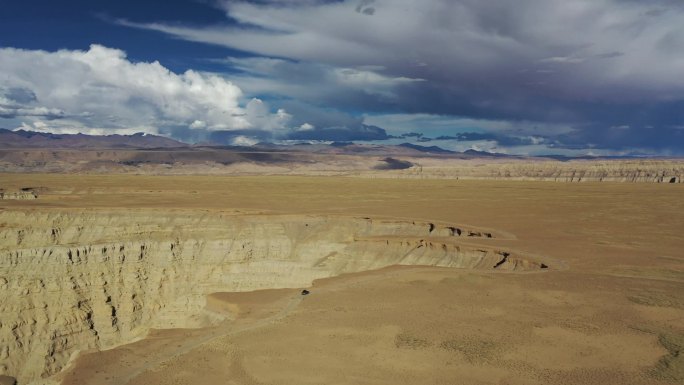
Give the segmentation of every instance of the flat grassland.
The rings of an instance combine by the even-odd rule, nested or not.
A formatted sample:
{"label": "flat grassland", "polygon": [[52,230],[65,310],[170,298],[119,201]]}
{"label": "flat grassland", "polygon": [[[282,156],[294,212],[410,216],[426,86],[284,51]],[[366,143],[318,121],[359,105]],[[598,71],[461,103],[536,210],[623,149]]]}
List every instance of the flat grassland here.
{"label": "flat grassland", "polygon": [[82,355],[60,378],[63,384],[601,384],[655,384],[684,382],[684,205],[684,188],[681,184],[571,183],[498,181],[361,179],[337,177],[264,177],[1,174],[0,179],[3,189],[42,188],[38,200],[0,201],[2,210],[133,210],[138,209],[273,214],[352,215],[452,222],[494,229],[514,235],[514,239],[491,239],[491,244],[559,261],[564,268],[532,273],[508,273],[421,267],[395,267],[316,281],[305,298],[297,289],[211,295],[207,305],[232,314],[236,320],[227,328],[153,331],[147,339],[107,351]]}

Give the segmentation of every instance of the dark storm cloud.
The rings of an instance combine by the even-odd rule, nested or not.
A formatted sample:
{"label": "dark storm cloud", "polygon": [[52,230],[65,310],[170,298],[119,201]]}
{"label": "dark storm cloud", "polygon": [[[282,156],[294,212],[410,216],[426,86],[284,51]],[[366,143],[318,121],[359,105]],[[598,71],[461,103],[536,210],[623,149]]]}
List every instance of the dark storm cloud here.
{"label": "dark storm cloud", "polygon": [[32,103],[37,101],[37,98],[35,94],[32,90],[26,88],[13,87],[9,88],[0,89],[0,97],[4,97],[7,101],[12,102],[19,104],[27,104]]}
{"label": "dark storm cloud", "polygon": [[569,134],[560,135],[552,146],[558,148],[584,148],[588,147],[603,148],[636,149],[652,152],[657,151],[669,155],[681,155],[684,148],[684,126],[632,126],[626,125],[606,127],[602,125],[589,124],[578,128]]}
{"label": "dark storm cloud", "polygon": [[304,125],[310,125],[317,129],[328,127],[360,127],[363,123],[363,118],[357,117],[347,113],[334,109],[319,107],[312,104],[305,103],[295,100],[287,100],[281,102],[284,108],[291,112],[293,116],[291,123],[292,127],[300,127]]}
{"label": "dark storm cloud", "polygon": [[[295,69],[321,65],[330,68],[359,68],[372,65],[371,73],[386,79],[420,79],[425,80],[379,86],[369,82],[365,93],[346,93],[347,97],[331,98],[336,90],[350,91],[344,81],[323,83],[331,87],[321,92],[325,101],[348,108],[463,116],[474,118],[534,122],[573,126],[573,133],[562,140],[596,140],[592,145],[610,148],[642,143],[644,137],[655,148],[672,146],[663,139],[679,139],[678,132],[667,127],[682,125],[681,115],[676,108],[684,96],[684,27],[684,4],[678,1],[659,0],[647,2],[624,0],[522,0],[514,2],[499,0],[430,0],[418,2],[407,0],[349,1],[334,2],[259,2],[228,1],[222,4],[230,17],[246,25],[259,26],[259,30],[232,28],[187,28],[157,24],[139,25],[191,40],[223,45],[267,56],[292,59],[294,64],[273,70],[271,74],[289,73],[300,78],[301,84],[309,88],[322,74],[314,72],[308,77]],[[291,94],[295,98],[316,98],[316,91],[281,87],[283,77],[264,74],[261,80],[264,89],[269,81],[276,86],[276,93]],[[615,141],[611,128],[621,115],[632,129]],[[381,88],[385,96],[374,92]]]}
{"label": "dark storm cloud", "polygon": [[405,133],[400,136],[400,137],[405,138],[410,138],[412,137],[417,138],[421,138],[425,135],[423,133],[411,132],[407,133]]}
{"label": "dark storm cloud", "polygon": [[[291,60],[251,57],[253,58],[230,58],[221,62],[238,73],[230,74],[230,79],[248,95],[258,97],[265,95],[288,98],[303,103],[314,105],[322,105],[340,110],[359,110],[361,105],[364,112],[379,112],[394,108],[401,104],[399,97],[401,90],[407,90],[407,86],[416,83],[423,83],[422,79],[389,76],[378,73],[384,68],[377,66],[360,66],[352,68],[339,67],[318,63],[300,62]],[[348,123],[340,122],[341,126]]]}
{"label": "dark storm cloud", "polygon": [[48,108],[36,104],[38,99],[33,91],[27,88],[19,87],[0,87],[0,118],[5,119],[16,119],[24,117],[37,117],[49,120],[57,119],[65,117],[64,111],[56,108]]}
{"label": "dark storm cloud", "polygon": [[0,87],[0,118],[7,119],[14,119],[24,117],[38,117],[49,120],[61,118],[65,116],[64,111],[54,108],[48,108],[36,105],[37,98],[34,92],[28,88],[16,87]]}
{"label": "dark storm cloud", "polygon": [[357,13],[359,13],[371,16],[375,14],[376,9],[372,6],[375,1],[376,0],[361,0],[355,9]]}

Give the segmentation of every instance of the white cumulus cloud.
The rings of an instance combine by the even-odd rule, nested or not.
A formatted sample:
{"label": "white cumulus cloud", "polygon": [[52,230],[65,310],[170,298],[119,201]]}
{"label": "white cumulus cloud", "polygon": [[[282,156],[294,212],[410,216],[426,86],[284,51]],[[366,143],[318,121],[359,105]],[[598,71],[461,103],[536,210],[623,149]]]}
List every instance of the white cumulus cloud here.
{"label": "white cumulus cloud", "polygon": [[200,130],[260,129],[269,130],[285,127],[289,116],[284,110],[271,114],[267,106],[261,106],[257,114],[251,114],[249,104],[246,108],[239,105],[243,94],[240,88],[221,76],[189,70],[181,74],[174,73],[157,62],[134,62],[128,59],[124,51],[93,44],[87,51],[65,50],[53,52],[7,48],[0,48],[0,112],[0,118],[14,122],[16,127],[32,128],[44,131],[63,132],[106,133],[137,131],[155,133],[166,127],[182,127]]}

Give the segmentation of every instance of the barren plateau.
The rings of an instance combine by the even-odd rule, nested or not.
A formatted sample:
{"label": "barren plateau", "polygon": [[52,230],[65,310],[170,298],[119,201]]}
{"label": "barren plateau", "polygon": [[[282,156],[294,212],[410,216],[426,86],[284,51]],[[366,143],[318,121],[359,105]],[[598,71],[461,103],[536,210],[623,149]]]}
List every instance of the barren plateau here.
{"label": "barren plateau", "polygon": [[0,173],[0,258],[0,383],[39,384],[586,384],[612,383],[653,384],[681,383],[684,379],[684,254],[684,203],[681,183],[552,183],[539,181],[420,178],[399,179],[344,177],[263,176],[153,176],[98,173],[89,175]]}
{"label": "barren plateau", "polygon": [[369,178],[497,180],[581,182],[683,183],[684,179],[684,162],[681,158],[643,159],[572,159],[564,161],[548,158],[482,155],[463,153],[441,154],[427,153],[399,146],[368,146],[356,145],[340,147],[310,145],[268,148],[213,148],[145,149],[123,148],[81,149],[49,148],[0,148],[0,172],[17,173],[135,174],[140,175],[236,175],[351,176]]}

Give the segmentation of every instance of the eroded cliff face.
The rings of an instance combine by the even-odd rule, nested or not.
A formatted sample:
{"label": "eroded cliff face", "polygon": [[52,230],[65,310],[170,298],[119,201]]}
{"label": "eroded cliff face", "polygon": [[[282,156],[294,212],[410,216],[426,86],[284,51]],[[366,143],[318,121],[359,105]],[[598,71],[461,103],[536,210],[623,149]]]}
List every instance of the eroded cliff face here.
{"label": "eroded cliff face", "polygon": [[558,182],[618,182],[641,183],[682,183],[684,179],[684,163],[677,160],[595,160],[591,161],[577,160],[567,162],[553,161],[526,161],[494,160],[487,162],[481,160],[473,161],[450,162],[445,160],[426,159],[409,169],[391,171],[386,174],[407,178],[426,178],[490,180],[551,181]]}
{"label": "eroded cliff face", "polygon": [[239,216],[223,214],[170,213],[162,211],[74,212],[2,211],[0,216],[0,291],[4,294],[0,303],[0,374],[18,378],[20,384],[38,382],[62,369],[74,353],[88,349],[107,349],[142,337],[152,328],[198,327],[220,321],[220,316],[205,310],[205,296],[213,292],[244,291],[269,288],[306,287],[315,279],[398,264],[423,265],[478,269],[525,270],[548,269],[547,263],[493,248],[474,245],[463,240],[479,240],[486,245],[486,239],[504,236],[492,232],[442,224],[358,218],[285,216]]}

